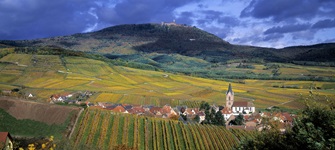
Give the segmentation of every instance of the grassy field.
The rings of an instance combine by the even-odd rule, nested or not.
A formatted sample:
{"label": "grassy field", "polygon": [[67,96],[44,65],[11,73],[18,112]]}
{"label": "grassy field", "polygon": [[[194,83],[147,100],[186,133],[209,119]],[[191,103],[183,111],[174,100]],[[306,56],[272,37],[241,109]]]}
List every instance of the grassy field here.
{"label": "grassy field", "polygon": [[[204,101],[221,105],[225,105],[225,93],[231,81],[236,101],[253,101],[257,108],[265,108],[275,105],[286,108],[300,108],[300,104],[295,101],[300,97],[300,94],[306,95],[311,87],[319,88],[318,93],[325,96],[334,97],[335,93],[335,82],[271,80],[235,80],[227,81],[207,79],[163,72],[142,70],[119,66],[113,66],[104,62],[80,57],[62,57],[55,55],[39,55],[17,54],[10,54],[0,59],[0,90],[9,90],[18,87],[23,87],[21,91],[31,93],[37,96],[38,101],[47,101],[50,95],[63,92],[84,91],[89,90],[97,93],[89,99],[89,101],[96,102],[102,101],[107,102],[135,104],[144,104],[161,105],[170,104],[173,106],[179,104],[188,104],[193,101],[199,102]],[[314,67],[300,68],[302,66],[282,64],[280,70],[285,69],[292,74],[306,74],[308,72],[314,72],[315,74],[327,76],[334,76],[334,70],[329,67]],[[264,70],[265,66],[257,65],[251,71],[255,72],[259,71],[268,72],[270,70]],[[283,73],[280,75],[286,75],[289,73]]]}

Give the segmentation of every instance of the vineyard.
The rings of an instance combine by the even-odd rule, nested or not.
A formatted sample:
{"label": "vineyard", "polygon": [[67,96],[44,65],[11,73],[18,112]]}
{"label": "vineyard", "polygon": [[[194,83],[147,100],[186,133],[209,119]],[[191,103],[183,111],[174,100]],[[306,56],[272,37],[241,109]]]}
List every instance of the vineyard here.
{"label": "vineyard", "polygon": [[238,129],[228,130],[222,126],[191,124],[184,124],[179,121],[155,118],[150,118],[125,114],[113,114],[109,111],[93,108],[85,110],[79,119],[80,120],[71,139],[74,144],[74,148],[78,149],[84,146],[93,147],[97,149],[111,149],[114,147],[122,145],[130,148],[154,150],[175,150],[179,149],[183,150],[190,149],[231,149],[237,145],[242,138],[251,136],[250,132]]}
{"label": "vineyard", "polygon": [[[190,107],[198,107],[201,101],[205,101],[212,104],[225,105],[225,92],[229,83],[232,82],[234,92],[236,101],[251,101],[255,104],[256,108],[266,108],[274,105],[285,108],[298,109],[301,107],[301,103],[294,101],[300,97],[300,93],[306,96],[311,86],[319,88],[318,94],[326,96],[334,97],[334,82],[304,81],[262,80],[250,80],[248,79],[236,81],[213,80],[164,72],[143,70],[113,65],[102,61],[79,57],[69,56],[45,55],[15,54],[8,54],[0,59],[0,90],[10,90],[16,88],[20,88],[22,93],[32,93],[37,101],[45,102],[49,99],[50,95],[66,92],[91,91],[96,93],[88,99],[91,102],[104,102],[162,106],[168,104],[172,106],[183,105]],[[329,68],[319,68],[325,72],[329,72]],[[319,71],[315,67],[310,70]],[[262,69],[262,66],[257,66],[258,69]]]}

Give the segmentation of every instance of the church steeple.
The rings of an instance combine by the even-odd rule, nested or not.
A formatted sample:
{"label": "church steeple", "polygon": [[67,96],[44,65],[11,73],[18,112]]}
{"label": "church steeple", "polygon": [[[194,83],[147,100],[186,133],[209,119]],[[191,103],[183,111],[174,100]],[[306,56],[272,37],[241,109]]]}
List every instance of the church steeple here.
{"label": "church steeple", "polygon": [[231,83],[229,83],[228,90],[226,93],[226,94],[231,93],[232,93],[233,96],[234,94],[234,93],[232,89]]}
{"label": "church steeple", "polygon": [[229,83],[228,89],[226,93],[226,107],[230,110],[232,107],[234,100],[234,92],[233,92],[231,84]]}

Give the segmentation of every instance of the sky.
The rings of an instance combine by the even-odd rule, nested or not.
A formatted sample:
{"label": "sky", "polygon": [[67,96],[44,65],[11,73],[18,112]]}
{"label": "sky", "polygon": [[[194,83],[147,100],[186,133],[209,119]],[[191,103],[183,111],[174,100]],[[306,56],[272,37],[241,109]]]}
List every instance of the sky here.
{"label": "sky", "polygon": [[23,40],[68,35],[96,31],[111,26],[123,24],[131,24],[152,23],[171,22],[174,20],[179,24],[185,24],[199,28],[216,35],[232,44],[247,45],[280,48],[299,45],[308,45],[329,42],[335,42],[335,0],[0,0],[0,40]]}

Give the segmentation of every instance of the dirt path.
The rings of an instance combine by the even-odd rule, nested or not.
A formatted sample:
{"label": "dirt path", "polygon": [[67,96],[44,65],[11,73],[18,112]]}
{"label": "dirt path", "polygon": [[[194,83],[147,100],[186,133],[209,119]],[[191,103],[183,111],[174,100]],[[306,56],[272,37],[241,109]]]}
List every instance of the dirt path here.
{"label": "dirt path", "polygon": [[270,109],[275,106],[283,105],[290,102],[295,101],[296,100],[289,100],[291,101],[282,102],[284,103],[279,103],[279,104],[268,107]]}
{"label": "dirt path", "polygon": [[80,116],[84,109],[85,108],[81,108],[81,109],[78,113],[78,115],[74,124],[73,129],[72,127],[71,132],[68,138],[71,139],[71,137],[76,127],[76,125]]}

